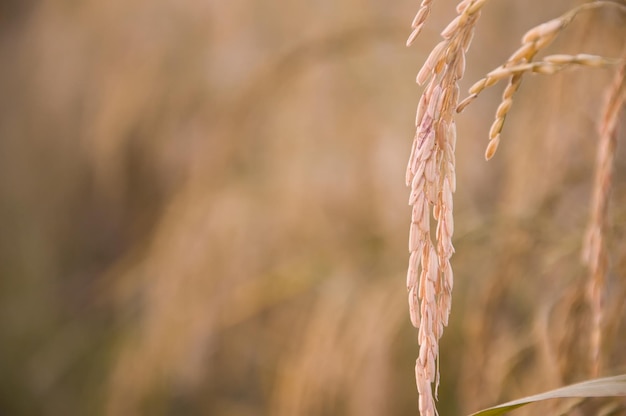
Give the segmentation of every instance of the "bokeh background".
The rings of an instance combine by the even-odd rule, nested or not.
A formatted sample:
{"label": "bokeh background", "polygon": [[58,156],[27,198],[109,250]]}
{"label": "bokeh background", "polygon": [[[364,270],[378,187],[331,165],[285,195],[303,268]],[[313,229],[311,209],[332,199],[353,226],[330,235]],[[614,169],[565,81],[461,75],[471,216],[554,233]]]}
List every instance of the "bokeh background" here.
{"label": "bokeh background", "polygon": [[[0,415],[222,415],[417,415],[417,397],[413,369],[418,347],[408,316],[405,282],[409,212],[403,176],[414,132],[413,119],[421,88],[413,83],[416,72],[454,13],[455,1],[437,1],[424,33],[411,49],[403,46],[419,3],[363,0],[319,1],[185,0],[7,0],[0,3]],[[527,76],[505,125],[499,154],[487,164],[482,157],[502,84],[486,92],[458,118],[455,282],[451,322],[441,343],[440,414],[454,415],[589,377],[587,356],[589,315],[584,292],[587,273],[579,259],[589,208],[599,113],[613,69],[584,69],[551,76]],[[509,56],[527,29],[561,14],[581,1],[491,1],[484,9],[469,56],[463,90]],[[621,128],[610,217],[611,266],[608,285],[603,376],[626,371],[624,303],[626,262],[626,137]],[[580,15],[547,53],[595,53],[618,58],[626,43],[626,16],[610,8]]]}

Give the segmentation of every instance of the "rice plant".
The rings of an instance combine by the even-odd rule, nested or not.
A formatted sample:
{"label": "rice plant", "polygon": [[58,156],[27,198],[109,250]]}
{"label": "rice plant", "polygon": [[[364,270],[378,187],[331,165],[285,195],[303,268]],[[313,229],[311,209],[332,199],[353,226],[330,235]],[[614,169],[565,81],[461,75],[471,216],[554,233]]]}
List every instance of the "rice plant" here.
{"label": "rice plant", "polygon": [[[549,55],[535,61],[536,55],[549,46],[580,13],[599,8],[612,8],[619,12],[626,13],[626,4],[608,1],[589,2],[573,8],[561,16],[530,29],[522,38],[522,45],[501,65],[471,86],[468,97],[459,102],[459,81],[465,73],[467,52],[470,48],[478,20],[487,0],[463,0],[455,7],[458,14],[441,33],[442,41],[435,46],[417,75],[417,84],[428,83],[419,101],[416,118],[416,132],[407,169],[406,183],[411,189],[409,204],[412,208],[409,244],[410,255],[407,282],[411,322],[419,331],[418,340],[420,347],[415,369],[420,413],[424,416],[437,415],[431,384],[435,382],[434,391],[436,398],[439,382],[439,342],[449,318],[453,280],[450,259],[454,251],[452,244],[453,225],[452,196],[456,188],[455,165],[455,151],[457,132],[454,113],[462,111],[485,89],[507,78],[508,82],[489,133],[489,139],[484,159],[492,159],[499,145],[505,120],[513,104],[514,95],[520,87],[523,76],[529,72],[550,75],[574,66],[600,67],[617,66],[615,79],[607,88],[604,108],[600,114],[599,135],[591,219],[585,240],[583,259],[590,272],[587,295],[591,313],[590,349],[591,377],[600,374],[604,299],[608,256],[605,233],[608,227],[607,208],[611,187],[617,124],[626,89],[626,57],[606,57],[584,53]],[[407,46],[414,42],[423,28],[433,5],[433,1],[423,0],[414,19]],[[437,223],[434,241],[430,229],[431,215]]]}

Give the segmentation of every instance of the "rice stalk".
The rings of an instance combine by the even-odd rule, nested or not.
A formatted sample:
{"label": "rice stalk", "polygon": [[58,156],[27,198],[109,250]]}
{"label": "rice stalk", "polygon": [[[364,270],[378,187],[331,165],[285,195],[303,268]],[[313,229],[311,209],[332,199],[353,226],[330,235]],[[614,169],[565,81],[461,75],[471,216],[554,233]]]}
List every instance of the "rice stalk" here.
{"label": "rice stalk", "polygon": [[[439,352],[439,342],[450,313],[453,276],[450,259],[454,251],[452,243],[453,227],[453,194],[456,188],[455,165],[456,128],[454,116],[459,94],[458,80],[462,78],[465,70],[465,54],[469,48],[480,11],[486,0],[464,0],[457,5],[458,16],[440,33],[444,40],[435,46],[416,77],[417,84],[428,84],[420,99],[416,116],[416,132],[406,174],[406,183],[411,189],[409,201],[412,209],[409,243],[410,260],[407,275],[407,284],[411,322],[418,330],[419,354],[415,367],[420,413],[424,416],[437,415],[431,384],[435,381],[435,398],[439,382],[438,360]],[[412,43],[423,25],[430,9],[430,2],[424,1],[413,23],[414,30],[409,37],[407,45]],[[430,211],[437,222],[434,242],[431,234],[430,221]]]}
{"label": "rice stalk", "polygon": [[524,73],[530,72],[550,75],[572,66],[604,67],[610,65],[619,64],[621,60],[607,58],[600,56],[587,54],[567,55],[562,54],[546,56],[543,61],[532,62],[536,54],[551,44],[556,38],[574,19],[580,12],[606,6],[617,7],[626,12],[626,5],[609,1],[597,1],[583,4],[565,13],[561,16],[539,25],[529,30],[522,38],[522,44],[502,65],[488,73],[485,77],[472,85],[469,90],[470,95],[458,105],[457,112],[461,112],[485,89],[508,77],[509,82],[503,93],[501,103],[496,112],[496,116],[489,133],[489,141],[485,153],[485,159],[489,160],[493,157],[500,143],[500,136],[506,117],[513,103],[513,97],[519,88]]}
{"label": "rice stalk", "polygon": [[606,234],[608,226],[608,207],[612,184],[619,114],[626,97],[626,58],[622,64],[607,92],[605,104],[599,129],[599,138],[590,222],[585,237],[582,257],[589,270],[589,276],[587,293],[592,315],[592,323],[590,357],[592,369],[592,376],[598,376],[601,366],[602,329],[604,310],[604,292],[608,267],[608,253],[606,241]]}

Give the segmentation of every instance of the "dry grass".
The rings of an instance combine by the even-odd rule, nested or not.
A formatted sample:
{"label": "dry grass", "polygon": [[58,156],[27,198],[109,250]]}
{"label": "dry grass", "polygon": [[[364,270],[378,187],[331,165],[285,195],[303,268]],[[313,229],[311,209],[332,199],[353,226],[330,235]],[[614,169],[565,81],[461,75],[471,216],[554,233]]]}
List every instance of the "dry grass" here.
{"label": "dry grass", "polygon": [[[408,87],[454,14],[455,2],[435,1],[421,33],[410,49],[405,48],[407,17],[416,11],[416,3],[367,2],[363,0],[303,2],[233,0],[228,2],[121,0],[52,1],[7,2],[0,10],[0,245],[0,414],[32,416],[101,415],[416,415],[419,407],[415,386],[416,334],[409,322],[402,279],[406,263],[406,189],[402,179],[414,127],[411,121],[421,91]],[[501,97],[496,86],[485,90],[462,114],[453,115],[457,129],[454,206],[454,294],[448,326],[438,343],[441,360],[438,410],[443,415],[467,414],[482,406],[585,378],[590,374],[591,308],[586,296],[590,272],[577,261],[590,214],[599,113],[616,67],[535,76],[527,71],[506,121],[497,157],[483,164],[484,141]],[[624,274],[626,270],[626,153],[623,128],[618,126],[604,243],[609,261],[603,309],[601,375],[624,370]],[[578,5],[569,0],[485,3],[459,86],[461,92],[507,59],[526,30]],[[624,16],[613,7],[581,13],[534,62],[556,54],[619,57],[623,50]],[[433,248],[439,251],[435,224],[430,224]]]}
{"label": "dry grass", "polygon": [[590,356],[593,370],[592,375],[597,376],[602,368],[602,340],[605,290],[608,267],[609,253],[606,240],[607,230],[610,224],[608,216],[609,198],[613,185],[612,183],[619,114],[626,98],[626,54],[622,64],[616,73],[612,84],[607,91],[599,129],[599,138],[590,223],[585,238],[583,249],[583,260],[589,268],[590,276],[587,292],[592,312],[592,322]]}

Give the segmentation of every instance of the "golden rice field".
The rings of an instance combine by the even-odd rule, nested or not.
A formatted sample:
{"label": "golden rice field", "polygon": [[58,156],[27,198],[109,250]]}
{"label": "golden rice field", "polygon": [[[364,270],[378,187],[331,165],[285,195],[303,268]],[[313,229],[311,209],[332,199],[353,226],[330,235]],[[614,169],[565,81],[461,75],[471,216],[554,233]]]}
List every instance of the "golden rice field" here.
{"label": "golden rice field", "polygon": [[[156,0],[10,0],[0,5],[0,415],[33,416],[101,415],[336,416],[419,415],[415,365],[425,339],[411,323],[406,284],[412,211],[405,173],[416,133],[415,112],[423,94],[439,94],[415,83],[416,76],[456,14],[457,1],[433,1],[427,22],[409,49],[405,44],[420,2],[346,1]],[[626,373],[626,132],[623,109],[615,109],[615,146],[599,151],[603,109],[626,50],[626,4],[580,12],[539,55],[508,103],[507,80],[485,89],[454,119],[456,124],[455,174],[453,254],[449,259],[454,278],[449,322],[438,341],[440,382],[437,406],[440,415],[464,415],[494,404],[593,377]],[[510,58],[529,29],[562,15],[585,1],[485,1],[458,81],[460,102],[471,87]],[[517,410],[513,414],[617,415],[626,412],[625,399],[552,401]],[[594,273],[580,258],[593,220],[602,227],[602,277],[596,293],[589,292]],[[596,158],[608,169],[604,182],[596,180]],[[501,76],[510,78],[526,62],[514,61]],[[597,205],[598,190],[606,189],[607,207]],[[544,74],[567,60],[569,67],[552,75]],[[444,66],[433,57],[432,74]],[[601,65],[587,55],[606,57]]]}

